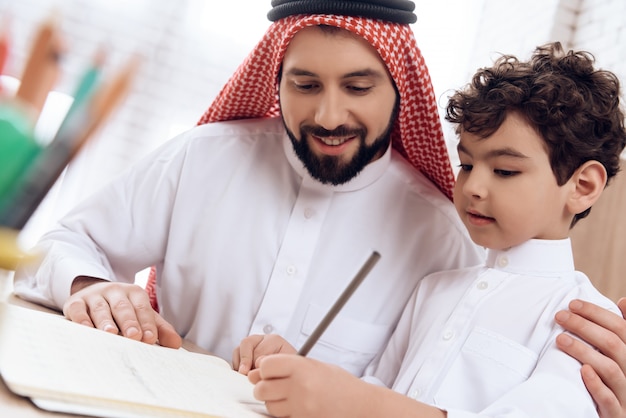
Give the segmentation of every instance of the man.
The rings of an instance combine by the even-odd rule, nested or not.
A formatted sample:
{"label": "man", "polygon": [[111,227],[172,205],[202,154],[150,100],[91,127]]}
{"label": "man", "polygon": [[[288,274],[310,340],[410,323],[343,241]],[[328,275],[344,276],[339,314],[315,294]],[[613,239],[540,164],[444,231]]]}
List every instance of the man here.
{"label": "man", "polygon": [[[242,338],[251,333],[280,333],[297,347],[307,337],[372,251],[377,250],[383,257],[313,350],[312,357],[336,363],[358,376],[382,348],[398,320],[402,307],[420,278],[431,272],[479,263],[483,255],[468,239],[448,197],[453,180],[430,80],[409,26],[366,18],[313,14],[279,18],[225,87],[196,128],[173,140],[63,218],[60,227],[44,236],[38,248],[45,256],[37,266],[27,266],[17,273],[16,293],[63,310],[67,318],[143,341],[178,346],[179,335],[226,359]],[[131,284],[136,272],[155,264],[160,316],[151,310],[143,289]],[[404,18],[415,15],[393,9]],[[216,122],[243,118],[247,121]]]}
{"label": "man", "polygon": [[[484,255],[470,241],[450,202],[453,179],[427,69],[408,24],[415,21],[412,1],[367,2],[349,1],[324,2],[276,1],[268,17],[275,22],[215,100],[197,127],[174,139],[66,216],[58,228],[45,235],[37,248],[45,255],[38,265],[25,266],[16,273],[15,289],[19,295],[63,310],[69,319],[142,341],[177,347],[181,336],[226,359],[248,334],[279,333],[295,346],[301,345],[373,249],[383,257],[310,353],[311,357],[337,364],[356,375],[381,351],[418,279],[432,272],[480,263]],[[160,315],[151,310],[145,291],[132,283],[136,272],[155,264]]]}

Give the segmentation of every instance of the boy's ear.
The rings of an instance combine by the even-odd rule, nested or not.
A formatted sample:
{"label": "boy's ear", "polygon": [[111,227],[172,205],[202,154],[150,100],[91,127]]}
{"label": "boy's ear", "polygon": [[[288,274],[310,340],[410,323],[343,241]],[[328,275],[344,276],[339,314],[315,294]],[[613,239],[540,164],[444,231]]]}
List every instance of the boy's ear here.
{"label": "boy's ear", "polygon": [[572,193],[570,194],[567,206],[569,211],[574,215],[582,212],[591,207],[599,198],[606,185],[607,179],[607,174],[605,168],[599,161],[591,160],[586,162],[574,172],[570,180],[573,186]]}

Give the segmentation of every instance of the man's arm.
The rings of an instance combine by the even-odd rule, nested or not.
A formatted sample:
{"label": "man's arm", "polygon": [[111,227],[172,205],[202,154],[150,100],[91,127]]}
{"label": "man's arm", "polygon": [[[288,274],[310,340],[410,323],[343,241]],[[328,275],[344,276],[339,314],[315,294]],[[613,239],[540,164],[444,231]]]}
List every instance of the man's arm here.
{"label": "man's arm", "polygon": [[[566,330],[576,335],[598,349],[597,351],[588,345],[581,342],[566,334],[560,335],[557,339],[557,346],[566,353],[583,363],[581,374],[587,388],[597,404],[599,413],[601,418],[626,418],[626,319],[596,305],[578,300],[570,302],[569,311],[561,311],[556,314],[556,321]],[[621,298],[618,303],[623,316],[626,316],[626,298]]]}

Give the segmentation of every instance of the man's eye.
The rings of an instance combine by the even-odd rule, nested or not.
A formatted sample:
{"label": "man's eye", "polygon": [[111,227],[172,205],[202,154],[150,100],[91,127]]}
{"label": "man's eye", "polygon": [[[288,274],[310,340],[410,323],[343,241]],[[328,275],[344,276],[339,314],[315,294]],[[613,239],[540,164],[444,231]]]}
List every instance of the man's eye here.
{"label": "man's eye", "polygon": [[371,86],[364,87],[360,86],[351,85],[346,88],[356,94],[364,94],[369,92],[372,88]]}
{"label": "man's eye", "polygon": [[294,83],[294,88],[299,91],[308,92],[313,90],[318,85],[311,83]]}
{"label": "man's eye", "polygon": [[497,175],[503,177],[511,177],[516,175],[519,174],[519,171],[513,171],[507,170],[495,169],[494,172]]}

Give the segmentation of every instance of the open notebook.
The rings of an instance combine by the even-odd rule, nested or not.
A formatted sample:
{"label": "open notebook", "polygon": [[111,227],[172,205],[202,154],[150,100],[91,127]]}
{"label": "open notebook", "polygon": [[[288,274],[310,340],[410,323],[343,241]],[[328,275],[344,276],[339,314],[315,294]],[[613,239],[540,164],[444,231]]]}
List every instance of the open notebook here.
{"label": "open notebook", "polygon": [[246,377],[232,370],[226,361],[217,357],[142,343],[70,322],[61,316],[4,303],[0,305],[0,374],[10,390],[19,395],[29,397],[41,409],[102,417],[136,418],[141,417],[223,417],[241,418],[269,416],[263,404],[252,397],[252,385]]}

